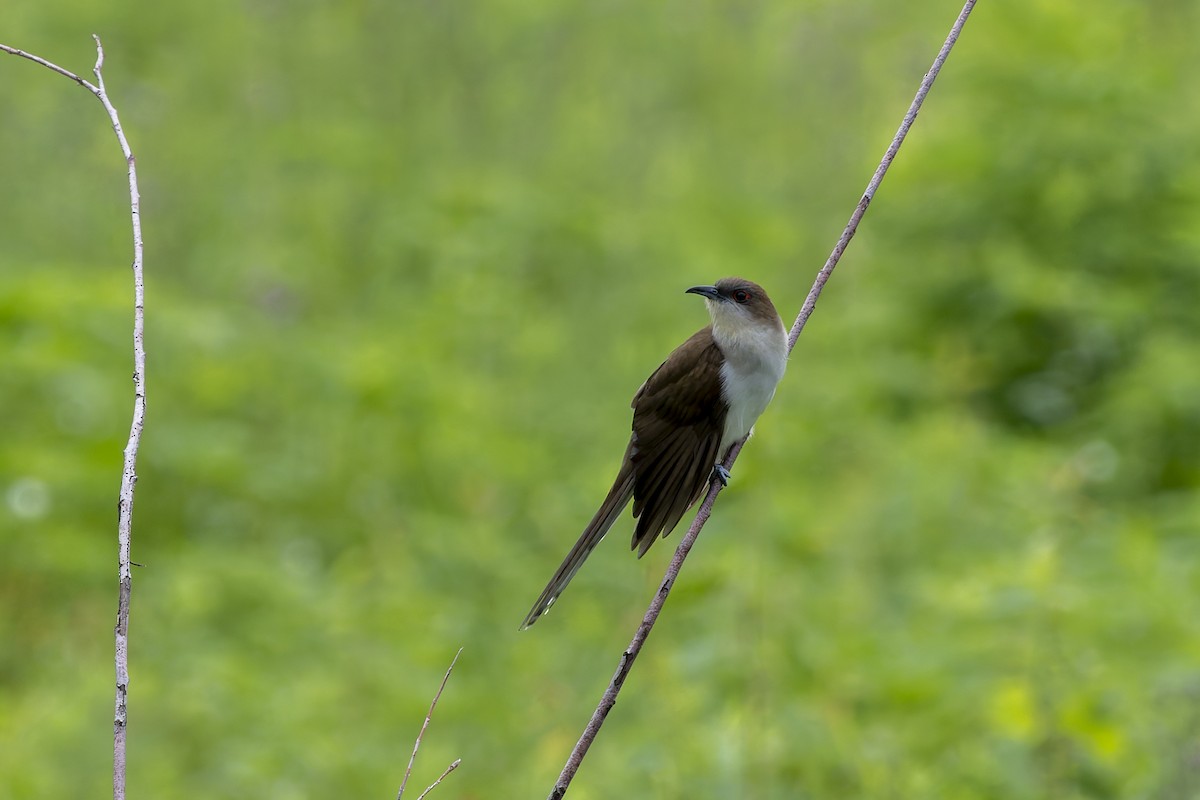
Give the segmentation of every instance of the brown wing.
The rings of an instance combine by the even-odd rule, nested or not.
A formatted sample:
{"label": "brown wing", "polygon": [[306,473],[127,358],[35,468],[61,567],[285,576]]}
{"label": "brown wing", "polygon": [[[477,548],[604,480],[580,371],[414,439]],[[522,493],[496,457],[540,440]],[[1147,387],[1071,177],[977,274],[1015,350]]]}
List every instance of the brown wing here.
{"label": "brown wing", "polygon": [[669,533],[704,490],[716,461],[727,409],[721,393],[720,368],[723,357],[713,341],[710,328],[704,328],[684,343],[648,378],[633,398],[633,433],[617,477],[607,497],[526,616],[522,628],[528,628],[555,602],[592,550],[605,535],[630,500],[634,498],[634,516],[640,518],[632,542],[642,556],[661,533]]}
{"label": "brown wing", "polygon": [[634,413],[630,457],[634,472],[633,495],[633,515],[639,519],[631,544],[642,556],[660,535],[668,535],[687,510],[703,493],[719,455],[718,451],[728,408],[722,396],[720,370],[724,358],[712,337],[710,327],[696,333],[672,353],[641,387],[633,400]]}

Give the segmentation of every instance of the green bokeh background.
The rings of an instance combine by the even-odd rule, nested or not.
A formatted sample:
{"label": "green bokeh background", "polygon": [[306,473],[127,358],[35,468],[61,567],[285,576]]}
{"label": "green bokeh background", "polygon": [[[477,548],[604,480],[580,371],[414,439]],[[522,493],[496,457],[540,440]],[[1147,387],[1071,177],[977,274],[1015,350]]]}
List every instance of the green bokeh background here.
{"label": "green bokeh background", "polygon": [[[628,398],[667,351],[705,321],[685,287],[735,273],[761,281],[792,318],[959,8],[955,2],[314,2],[49,2],[5,5],[0,40],[87,73],[96,31],[109,51],[105,76],[139,161],[145,229],[149,407],[135,517],[129,747],[130,797],[392,797],[430,698],[457,647],[465,650],[420,751],[412,798],[457,756],[464,762],[433,797],[544,797],[655,589],[679,533],[636,562],[622,520],[549,617],[522,634],[518,622],[608,487],[628,434]],[[1195,0],[983,0],[794,354],[788,375],[690,559],[660,623],[570,793],[575,798],[1190,798],[1200,796],[1200,59]],[[10,798],[105,796],[110,778],[117,489],[131,409],[129,221],[123,164],[101,108],[87,93],[27,61],[0,58],[0,795]]]}

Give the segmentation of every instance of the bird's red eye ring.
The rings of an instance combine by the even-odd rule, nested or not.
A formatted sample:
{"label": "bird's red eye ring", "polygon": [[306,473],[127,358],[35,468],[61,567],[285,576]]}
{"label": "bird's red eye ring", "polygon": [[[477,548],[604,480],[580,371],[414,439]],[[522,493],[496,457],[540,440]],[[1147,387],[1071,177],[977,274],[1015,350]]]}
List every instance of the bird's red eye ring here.
{"label": "bird's red eye ring", "polygon": [[745,290],[737,290],[733,296],[736,302],[740,304],[746,304],[751,298],[751,293]]}

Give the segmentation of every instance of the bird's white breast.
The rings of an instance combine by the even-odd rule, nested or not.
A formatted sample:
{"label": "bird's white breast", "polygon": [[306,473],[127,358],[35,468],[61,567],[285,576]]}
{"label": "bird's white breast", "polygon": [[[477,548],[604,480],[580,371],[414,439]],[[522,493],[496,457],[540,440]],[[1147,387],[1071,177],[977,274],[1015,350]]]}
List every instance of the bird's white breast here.
{"label": "bird's white breast", "polygon": [[758,418],[770,402],[785,371],[787,358],[786,335],[782,327],[755,325],[744,327],[733,332],[714,327],[714,338],[725,356],[725,362],[721,368],[723,395],[729,407],[721,447],[722,452],[733,443],[747,435]]}

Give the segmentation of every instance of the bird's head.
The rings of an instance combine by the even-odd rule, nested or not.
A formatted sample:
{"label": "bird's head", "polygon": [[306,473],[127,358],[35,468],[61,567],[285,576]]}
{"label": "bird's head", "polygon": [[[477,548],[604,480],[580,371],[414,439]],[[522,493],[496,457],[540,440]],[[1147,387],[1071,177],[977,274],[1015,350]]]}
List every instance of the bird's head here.
{"label": "bird's head", "polygon": [[741,278],[732,277],[720,280],[714,285],[690,287],[686,292],[700,295],[705,298],[715,332],[736,336],[749,330],[764,328],[774,330],[782,328],[782,321],[772,302],[762,287],[755,283]]}

